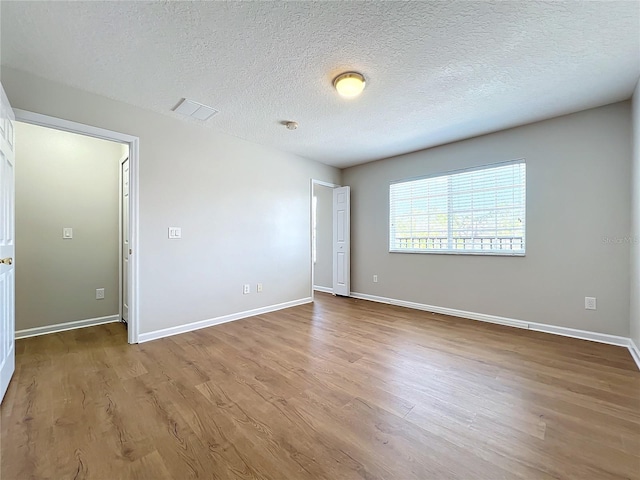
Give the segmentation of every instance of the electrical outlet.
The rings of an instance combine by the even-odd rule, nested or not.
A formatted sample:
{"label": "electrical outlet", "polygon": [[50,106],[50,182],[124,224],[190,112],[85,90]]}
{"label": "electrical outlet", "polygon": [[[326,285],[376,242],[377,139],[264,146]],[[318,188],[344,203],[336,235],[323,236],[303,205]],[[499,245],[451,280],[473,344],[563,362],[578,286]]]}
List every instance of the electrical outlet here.
{"label": "electrical outlet", "polygon": [[376,283],[378,282],[378,275],[373,275],[373,282]]}
{"label": "electrical outlet", "polygon": [[262,283],[258,283],[256,288],[256,292],[259,293],[261,293],[263,289],[263,285]]}
{"label": "electrical outlet", "polygon": [[243,294],[250,294],[250,284],[244,284],[243,289]]}
{"label": "electrical outlet", "polygon": [[180,239],[181,237],[181,227],[168,227],[168,238],[171,239]]}
{"label": "electrical outlet", "polygon": [[590,310],[596,310],[597,308],[596,298],[594,297],[585,297],[585,309]]}
{"label": "electrical outlet", "polygon": [[105,289],[103,288],[100,288],[96,289],[96,298],[97,300],[104,299],[105,297]]}

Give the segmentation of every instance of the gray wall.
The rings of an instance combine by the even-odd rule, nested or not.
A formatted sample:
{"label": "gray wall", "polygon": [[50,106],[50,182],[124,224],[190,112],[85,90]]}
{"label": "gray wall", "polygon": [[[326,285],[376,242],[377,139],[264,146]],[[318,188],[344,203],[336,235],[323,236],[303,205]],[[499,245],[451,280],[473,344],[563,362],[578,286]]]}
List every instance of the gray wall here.
{"label": "gray wall", "polygon": [[632,162],[633,166],[632,183],[632,215],[631,244],[631,284],[630,293],[631,297],[630,318],[630,334],[637,347],[640,348],[640,80],[635,89],[632,104],[633,153]]}
{"label": "gray wall", "polygon": [[[140,243],[139,259],[140,332],[145,333],[220,316],[309,297],[311,293],[310,221],[310,178],[339,184],[340,170],[223,134],[198,124],[155,113],[26,74],[9,68],[2,68],[2,82],[13,107],[126,133],[140,138]],[[182,240],[168,240],[167,226],[182,226]],[[252,294],[242,295],[243,283],[251,283]],[[256,282],[264,283],[264,292],[255,294]],[[224,111],[210,122],[224,121]]]}
{"label": "gray wall", "polygon": [[[425,304],[548,324],[625,336],[629,336],[629,245],[621,241],[628,234],[630,226],[630,103],[616,104],[347,169],[343,173],[343,183],[352,187],[352,291]],[[388,191],[389,181],[514,159],[523,157],[527,160],[527,257],[402,254],[388,254]],[[598,310],[589,312],[584,309],[584,296],[597,296]],[[372,283],[372,274],[379,275],[379,284]]]}
{"label": "gray wall", "polygon": [[[124,151],[121,144],[16,122],[16,330],[19,330],[118,314],[119,274],[118,266],[119,258],[119,162]],[[62,227],[73,227],[73,239],[62,239]],[[95,300],[95,288],[105,288],[105,300]]]}
{"label": "gray wall", "polygon": [[333,264],[332,260],[333,238],[333,221],[332,216],[333,206],[333,189],[325,186],[314,184],[314,194],[317,198],[316,223],[317,227],[316,252],[316,261],[314,271],[314,285],[332,289],[333,283]]}

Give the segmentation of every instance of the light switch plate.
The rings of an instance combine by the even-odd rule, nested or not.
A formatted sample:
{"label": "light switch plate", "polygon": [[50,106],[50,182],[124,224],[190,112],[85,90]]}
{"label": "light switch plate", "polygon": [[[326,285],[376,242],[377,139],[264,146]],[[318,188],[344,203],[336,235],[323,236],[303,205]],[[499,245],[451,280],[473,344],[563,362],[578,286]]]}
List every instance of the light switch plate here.
{"label": "light switch plate", "polygon": [[168,238],[171,239],[180,239],[181,237],[181,227],[169,227],[168,230]]}
{"label": "light switch plate", "polygon": [[73,229],[70,227],[64,227],[63,230],[63,239],[72,239],[73,237]]}

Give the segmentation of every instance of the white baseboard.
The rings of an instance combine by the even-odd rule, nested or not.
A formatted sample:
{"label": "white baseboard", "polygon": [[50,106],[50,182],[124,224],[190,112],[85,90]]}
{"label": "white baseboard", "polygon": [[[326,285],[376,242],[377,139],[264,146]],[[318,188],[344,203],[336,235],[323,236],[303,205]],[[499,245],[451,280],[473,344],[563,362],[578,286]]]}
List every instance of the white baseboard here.
{"label": "white baseboard", "polygon": [[528,323],[518,320],[502,317],[447,308],[394,299],[352,292],[351,297],[382,303],[405,307],[409,308],[465,318],[515,327],[519,328],[528,329]]}
{"label": "white baseboard", "polygon": [[630,338],[601,333],[563,327],[545,324],[529,323],[529,329],[536,331],[585,340],[625,347],[629,347]]}
{"label": "white baseboard", "polygon": [[250,310],[208,319],[146,333],[139,334],[138,339],[138,343],[142,343],[162,338],[192,331],[241,319],[275,311],[305,304],[313,302],[310,297],[300,299]]}
{"label": "white baseboard", "polygon": [[350,297],[366,300],[448,315],[475,320],[537,331],[574,338],[619,346],[627,347],[640,370],[640,351],[631,338],[570,328],[524,321],[503,317],[460,310],[423,304],[366,294],[352,292]]}
{"label": "white baseboard", "polygon": [[117,314],[113,315],[88,319],[57,324],[15,331],[15,338],[19,339],[42,335],[60,332],[70,330],[89,327],[108,323],[119,322],[121,317]]}
{"label": "white baseboard", "polygon": [[639,370],[640,368],[640,350],[633,340],[633,339],[630,338],[628,348],[635,362],[638,367]]}
{"label": "white baseboard", "polygon": [[333,290],[332,288],[315,285],[313,285],[313,290],[316,291],[332,294],[333,294]]}

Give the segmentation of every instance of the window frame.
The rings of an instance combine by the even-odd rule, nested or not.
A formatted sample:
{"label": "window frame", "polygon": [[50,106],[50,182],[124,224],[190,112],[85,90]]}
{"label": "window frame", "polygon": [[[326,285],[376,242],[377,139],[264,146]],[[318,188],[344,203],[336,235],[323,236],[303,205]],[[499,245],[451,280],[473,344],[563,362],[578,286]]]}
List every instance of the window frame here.
{"label": "window frame", "polygon": [[[517,159],[475,166],[443,172],[438,172],[419,176],[411,177],[390,181],[388,185],[387,206],[387,243],[388,253],[393,254],[401,254],[454,255],[488,256],[511,257],[526,257],[527,243],[526,237],[527,229],[527,224],[526,220],[527,214],[527,163],[525,158],[519,158]],[[497,250],[490,250],[480,251],[445,249],[421,250],[414,250],[392,249],[391,242],[391,233],[392,229],[391,214],[391,188],[393,184],[405,183],[433,178],[446,177],[462,173],[466,173],[517,164],[524,164],[525,168],[524,199],[524,222],[522,239],[523,251]],[[449,205],[448,210],[448,216],[452,213]],[[449,235],[450,231],[450,225],[446,234]]]}

